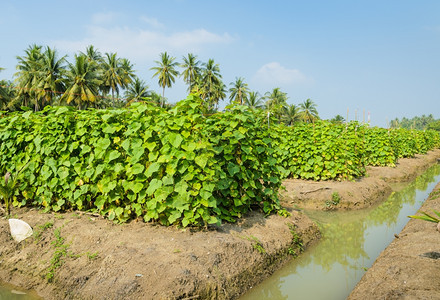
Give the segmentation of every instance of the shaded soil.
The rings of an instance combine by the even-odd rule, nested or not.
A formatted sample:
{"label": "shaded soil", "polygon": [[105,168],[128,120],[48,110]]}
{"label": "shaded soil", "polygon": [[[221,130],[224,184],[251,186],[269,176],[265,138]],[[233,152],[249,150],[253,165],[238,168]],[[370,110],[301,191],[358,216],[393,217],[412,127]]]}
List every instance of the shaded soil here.
{"label": "shaded soil", "polygon": [[367,167],[367,175],[355,181],[318,181],[320,182],[292,179],[286,180],[282,183],[285,189],[281,192],[283,199],[283,204],[287,206],[308,209],[326,210],[345,209],[362,209],[383,201],[389,196],[392,191],[391,184],[395,183],[406,182],[412,180],[432,165],[436,163],[440,157],[440,149],[436,149],[425,155],[418,155],[414,158],[410,158],[400,159],[396,167]]}
{"label": "shaded soil", "polygon": [[[354,182],[318,182],[294,180],[286,180],[282,203],[292,215],[287,218],[276,215],[265,218],[259,212],[251,212],[236,224],[224,224],[218,228],[200,229],[166,227],[135,221],[119,226],[98,216],[77,212],[58,214],[46,214],[34,209],[13,209],[12,216],[28,222],[34,229],[34,236],[18,244],[10,238],[8,221],[0,214],[0,280],[28,289],[32,289],[45,299],[234,299],[266,278],[290,259],[319,238],[317,226],[296,207],[323,209],[356,209],[370,206],[384,199],[391,191],[390,183],[411,180],[437,161],[440,156],[440,149],[414,159],[402,159],[396,168],[369,168],[367,177]],[[339,196],[339,203],[334,203],[333,193]],[[53,274],[52,282],[48,282],[48,275]]]}
{"label": "shaded soil", "polygon": [[[347,299],[361,299],[440,299],[440,233],[437,229],[437,224],[420,220],[411,219],[401,232],[386,249],[382,252],[373,265],[365,274]],[[423,211],[432,214],[432,210],[440,211],[440,184],[438,184],[430,196],[425,202],[419,211]]]}

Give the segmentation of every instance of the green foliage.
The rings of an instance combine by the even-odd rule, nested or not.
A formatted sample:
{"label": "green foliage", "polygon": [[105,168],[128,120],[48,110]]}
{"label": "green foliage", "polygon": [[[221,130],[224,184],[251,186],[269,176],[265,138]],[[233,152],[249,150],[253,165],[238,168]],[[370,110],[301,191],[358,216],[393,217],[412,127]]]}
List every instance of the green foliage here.
{"label": "green foliage", "polygon": [[356,122],[346,125],[339,124],[335,125],[324,121],[318,121],[313,124],[298,123],[293,127],[286,127],[282,125],[272,128],[271,133],[276,142],[274,157],[277,159],[279,164],[287,170],[288,177],[295,178],[318,180],[324,180],[335,179],[339,180],[346,179],[350,180],[365,174],[365,168],[362,153],[363,143],[358,133],[359,126]]}
{"label": "green foliage", "polygon": [[32,205],[55,211],[73,209],[98,211],[112,220],[123,222],[131,218],[141,217],[146,221],[157,221],[163,224],[197,225],[219,223],[223,220],[232,221],[241,216],[252,207],[259,207],[267,214],[279,208],[277,192],[281,184],[280,170],[272,156],[267,130],[260,130],[265,118],[242,106],[232,107],[226,113],[205,118],[200,112],[201,100],[191,96],[170,110],[138,103],[133,104],[129,109],[76,111],[68,107],[46,108],[40,112],[13,113],[0,119],[0,171],[13,170],[23,161],[28,162],[28,167],[20,174],[21,182],[13,199],[14,206]]}
{"label": "green foliage", "polygon": [[424,212],[420,212],[424,215],[423,216],[413,215],[408,217],[415,219],[420,219],[426,221],[437,223],[439,223],[440,221],[440,212],[433,210],[433,211],[437,216],[437,217],[430,215]]}
{"label": "green foliage", "polygon": [[[267,116],[261,111],[238,105],[227,107],[226,112],[203,116],[204,101],[195,96],[190,96],[169,109],[137,102],[125,109],[76,111],[71,107],[46,107],[40,112],[16,112],[0,116],[0,173],[15,172],[16,188],[9,198],[14,206],[37,206],[57,212],[70,209],[95,211],[117,222],[124,222],[132,218],[143,218],[146,222],[153,221],[166,225],[175,224],[183,226],[217,224],[223,221],[233,222],[255,207],[267,214],[279,211],[278,191],[285,177],[315,180],[352,180],[364,175],[366,165],[394,165],[398,158],[425,152],[440,145],[439,133],[432,131],[425,132],[371,128],[356,122],[336,125],[326,121],[318,121],[312,124],[303,123],[290,126],[273,124],[268,128]],[[27,167],[18,172],[23,164]]]}
{"label": "green foliage", "polygon": [[392,144],[390,131],[386,129],[377,127],[369,128],[363,127],[364,141],[364,150],[365,164],[373,166],[389,166],[394,167],[397,161]]}

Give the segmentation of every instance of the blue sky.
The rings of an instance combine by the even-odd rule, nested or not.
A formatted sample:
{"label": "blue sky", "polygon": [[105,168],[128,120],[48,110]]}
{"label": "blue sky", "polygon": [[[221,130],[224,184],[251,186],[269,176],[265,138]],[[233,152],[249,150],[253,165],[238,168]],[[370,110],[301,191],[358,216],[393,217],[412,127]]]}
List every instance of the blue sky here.
{"label": "blue sky", "polygon": [[[61,55],[68,54],[68,60],[73,61],[73,55],[92,44],[102,52],[117,52],[118,56],[128,58],[135,66],[138,76],[147,82],[151,89],[161,91],[150,69],[161,52],[166,51],[180,62],[182,57],[192,51],[202,62],[212,58],[219,64],[224,83],[228,85],[238,77],[243,77],[249,88],[262,94],[278,86],[289,95],[289,104],[298,104],[310,97],[316,104],[321,118],[327,119],[339,114],[345,117],[349,109],[349,119],[355,119],[355,112],[360,120],[370,112],[372,125],[385,127],[390,119],[433,113],[435,118],[440,118],[440,1],[413,1],[399,0],[377,1],[322,1],[192,1],[188,0],[152,1],[16,1],[0,0],[0,67],[6,68],[0,75],[0,79],[12,79],[17,61],[15,56],[24,54],[24,50],[31,44],[55,47]],[[179,77],[174,87],[165,91],[165,96],[173,103],[186,97],[186,87]]]}

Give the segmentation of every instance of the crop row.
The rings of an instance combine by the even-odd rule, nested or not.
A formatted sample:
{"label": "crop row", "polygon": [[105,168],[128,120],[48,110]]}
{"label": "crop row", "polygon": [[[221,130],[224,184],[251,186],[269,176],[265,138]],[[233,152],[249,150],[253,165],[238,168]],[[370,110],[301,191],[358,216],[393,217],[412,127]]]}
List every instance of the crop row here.
{"label": "crop row", "polygon": [[68,107],[47,107],[39,113],[26,112],[8,114],[0,116],[0,173],[23,171],[17,175],[20,183],[14,197],[14,206],[33,205],[56,211],[74,209],[98,211],[110,219],[122,222],[135,217],[141,217],[146,221],[157,221],[163,224],[198,225],[218,223],[223,220],[233,221],[254,207],[258,207],[267,214],[279,209],[278,191],[284,178],[288,177],[319,180],[334,179],[351,179],[365,175],[365,165],[394,165],[398,158],[413,156],[439,146],[439,133],[402,130],[389,130],[352,123],[335,125],[327,122],[311,124],[298,124],[292,127],[268,124],[265,115],[242,106],[234,106],[222,113],[204,117],[200,110],[202,100],[194,96],[190,96],[169,110],[138,103],[127,109],[78,111]]}

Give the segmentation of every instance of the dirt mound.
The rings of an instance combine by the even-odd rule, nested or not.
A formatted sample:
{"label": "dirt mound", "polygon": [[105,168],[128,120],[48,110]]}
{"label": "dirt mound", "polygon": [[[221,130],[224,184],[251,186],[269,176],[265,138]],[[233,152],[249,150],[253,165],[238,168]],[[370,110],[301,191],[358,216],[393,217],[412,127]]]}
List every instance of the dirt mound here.
{"label": "dirt mound", "polygon": [[230,299],[236,297],[271,274],[292,256],[299,253],[300,248],[305,247],[319,236],[316,226],[305,216],[295,211],[287,218],[275,215],[267,218],[256,212],[251,213],[238,224],[226,224],[214,230],[196,230],[157,226],[134,221],[128,224],[116,225],[107,220],[89,215],[76,213],[56,214],[45,214],[35,210],[23,209],[13,211],[13,216],[28,222],[35,230],[34,236],[19,244],[10,239],[8,222],[4,218],[0,222],[0,279],[27,289],[33,289],[46,299],[181,299],[186,297]]}

